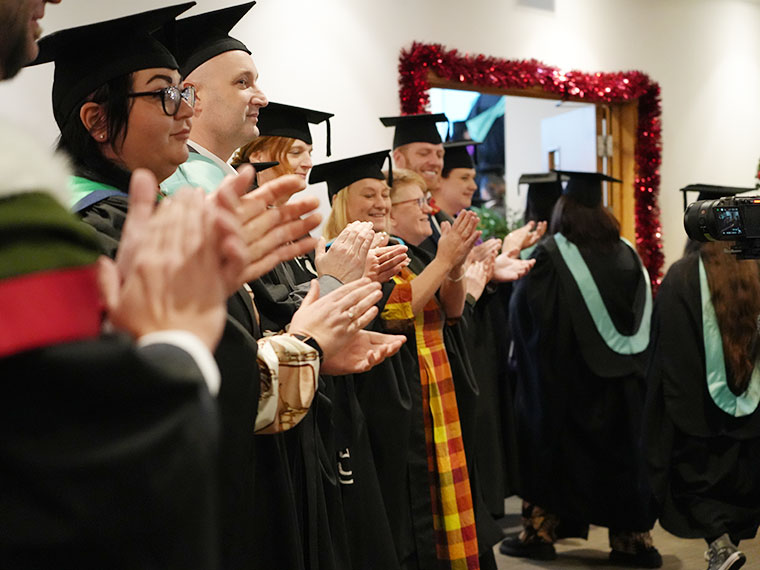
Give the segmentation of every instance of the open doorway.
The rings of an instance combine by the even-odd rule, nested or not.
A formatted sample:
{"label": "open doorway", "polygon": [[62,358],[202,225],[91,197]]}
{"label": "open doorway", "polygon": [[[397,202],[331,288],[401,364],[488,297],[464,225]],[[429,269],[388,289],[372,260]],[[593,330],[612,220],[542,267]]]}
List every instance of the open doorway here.
{"label": "open doorway", "polygon": [[597,122],[597,110],[595,104],[507,95],[496,95],[464,90],[433,88],[430,92],[430,109],[432,113],[444,112],[450,120],[449,125],[440,124],[442,138],[456,140],[474,140],[483,144],[470,148],[476,167],[479,190],[473,201],[474,206],[493,207],[504,215],[511,227],[519,225],[525,208],[526,193],[524,188],[520,188],[519,180],[522,175],[548,172],[553,169],[581,171],[596,171],[598,167],[598,130],[606,125]]}

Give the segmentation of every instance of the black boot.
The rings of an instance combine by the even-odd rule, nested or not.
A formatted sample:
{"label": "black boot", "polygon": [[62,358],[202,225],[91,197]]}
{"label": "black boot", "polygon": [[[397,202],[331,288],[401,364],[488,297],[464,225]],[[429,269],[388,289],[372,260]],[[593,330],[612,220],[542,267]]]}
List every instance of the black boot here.
{"label": "black boot", "polygon": [[524,542],[518,536],[504,539],[499,546],[500,553],[509,556],[527,558],[537,560],[555,560],[557,556],[555,548],[553,544],[549,542],[538,541]]}

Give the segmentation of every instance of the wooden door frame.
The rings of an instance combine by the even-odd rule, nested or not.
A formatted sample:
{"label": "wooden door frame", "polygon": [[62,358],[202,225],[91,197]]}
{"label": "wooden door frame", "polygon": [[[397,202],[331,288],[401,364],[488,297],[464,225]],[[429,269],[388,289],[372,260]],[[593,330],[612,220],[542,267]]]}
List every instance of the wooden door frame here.
{"label": "wooden door frame", "polygon": [[[638,121],[638,100],[624,103],[597,104],[597,123],[604,112],[607,120],[608,133],[612,140],[612,156],[608,159],[606,174],[621,180],[620,184],[608,184],[608,205],[614,215],[621,225],[621,235],[633,243],[636,241],[635,193],[634,195],[636,164],[635,160],[636,128]],[[603,159],[598,157],[598,171],[602,173]]]}
{"label": "wooden door frame", "polygon": [[609,124],[613,142],[613,155],[609,163],[609,174],[622,180],[623,184],[613,184],[608,196],[612,211],[621,222],[621,234],[634,242],[656,288],[661,279],[664,261],[657,199],[660,181],[661,145],[659,85],[642,72],[590,73],[562,70],[534,60],[504,60],[483,55],[462,55],[456,50],[445,49],[442,45],[415,42],[409,49],[402,50],[399,64],[401,113],[409,114],[426,112],[429,102],[429,89],[433,87],[477,91],[489,94],[526,96],[607,105],[609,109]]}

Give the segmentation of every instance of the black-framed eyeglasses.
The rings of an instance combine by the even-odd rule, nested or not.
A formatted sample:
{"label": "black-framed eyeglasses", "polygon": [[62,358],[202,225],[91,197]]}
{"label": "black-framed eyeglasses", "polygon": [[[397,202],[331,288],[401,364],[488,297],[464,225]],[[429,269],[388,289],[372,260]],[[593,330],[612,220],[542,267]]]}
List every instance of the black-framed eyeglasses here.
{"label": "black-framed eyeglasses", "polygon": [[422,196],[422,197],[405,200],[396,202],[392,202],[392,205],[397,205],[406,203],[411,202],[416,202],[419,207],[422,208],[427,205],[429,205],[430,198],[427,196]]}
{"label": "black-framed eyeglasses", "polygon": [[127,97],[141,97],[146,96],[157,97],[161,100],[164,113],[169,116],[174,116],[179,112],[183,99],[193,109],[196,102],[196,91],[194,85],[189,85],[181,89],[176,86],[170,86],[154,91],[129,93]]}

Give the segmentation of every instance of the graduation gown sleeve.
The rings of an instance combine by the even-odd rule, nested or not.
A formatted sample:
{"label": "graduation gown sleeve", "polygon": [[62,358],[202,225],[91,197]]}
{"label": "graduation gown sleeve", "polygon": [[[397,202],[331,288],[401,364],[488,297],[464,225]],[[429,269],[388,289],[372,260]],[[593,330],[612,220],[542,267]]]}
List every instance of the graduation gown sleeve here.
{"label": "graduation gown sleeve", "polygon": [[0,444],[0,565],[7,567],[62,568],[97,568],[176,567],[206,569],[217,568],[216,453],[217,430],[216,413],[208,391],[190,355],[170,345],[154,345],[146,350],[136,350],[132,343],[122,337],[105,337],[94,340],[62,344],[19,354],[0,360],[0,375],[8,380],[0,404],[0,421],[4,435]]}

